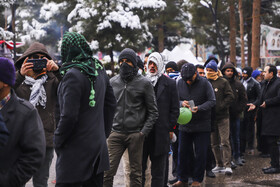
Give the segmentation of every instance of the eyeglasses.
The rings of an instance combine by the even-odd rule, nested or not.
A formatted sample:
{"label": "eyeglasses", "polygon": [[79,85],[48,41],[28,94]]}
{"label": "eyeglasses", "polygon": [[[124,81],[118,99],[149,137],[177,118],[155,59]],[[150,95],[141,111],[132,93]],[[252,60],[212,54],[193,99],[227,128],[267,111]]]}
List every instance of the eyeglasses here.
{"label": "eyeglasses", "polygon": [[31,59],[41,59],[47,56],[44,55],[38,54],[34,54],[28,57]]}

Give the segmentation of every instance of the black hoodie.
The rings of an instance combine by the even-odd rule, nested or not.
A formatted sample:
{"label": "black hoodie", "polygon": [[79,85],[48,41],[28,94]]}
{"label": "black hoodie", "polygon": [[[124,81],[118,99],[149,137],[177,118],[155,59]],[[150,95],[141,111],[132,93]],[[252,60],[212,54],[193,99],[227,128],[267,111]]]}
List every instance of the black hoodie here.
{"label": "black hoodie", "polygon": [[[233,102],[230,106],[230,111],[229,109],[230,114],[230,118],[234,118],[234,119],[240,116],[240,115],[244,110],[246,106],[247,102],[247,97],[245,89],[243,85],[238,79],[237,77],[238,73],[235,68],[235,66],[231,63],[227,63],[223,66],[222,71],[222,72],[224,76],[229,82],[234,94],[235,98],[235,102]],[[227,69],[229,68],[233,69],[234,73],[233,77],[231,78],[226,77],[225,74],[225,70]]]}

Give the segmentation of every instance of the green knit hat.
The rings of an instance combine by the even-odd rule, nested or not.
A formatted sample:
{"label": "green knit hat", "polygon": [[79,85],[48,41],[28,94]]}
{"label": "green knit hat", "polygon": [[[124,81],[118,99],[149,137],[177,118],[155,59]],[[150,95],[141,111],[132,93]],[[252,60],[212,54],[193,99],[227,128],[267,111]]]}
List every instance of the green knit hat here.
{"label": "green knit hat", "polygon": [[80,70],[82,73],[86,75],[91,83],[91,91],[89,99],[90,100],[89,105],[92,107],[96,106],[95,105],[95,99],[94,101],[95,96],[94,83],[95,80],[98,75],[98,69],[103,69],[103,67],[100,61],[92,57],[92,52],[85,38],[81,34],[73,32],[67,32],[63,37],[61,49],[62,63],[62,67],[60,68],[60,72],[63,77],[67,71],[72,68],[76,68]]}

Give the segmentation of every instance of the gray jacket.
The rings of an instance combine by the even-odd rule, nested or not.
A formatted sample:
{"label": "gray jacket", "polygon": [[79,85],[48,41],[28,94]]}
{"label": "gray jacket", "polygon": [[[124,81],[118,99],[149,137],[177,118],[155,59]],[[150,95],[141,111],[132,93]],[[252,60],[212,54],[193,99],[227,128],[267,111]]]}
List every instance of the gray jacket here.
{"label": "gray jacket", "polygon": [[151,130],[156,121],[158,117],[158,113],[155,95],[153,87],[149,80],[143,76],[138,73],[130,82],[126,83],[121,79],[120,75],[113,77],[110,81],[113,88],[114,94],[117,100],[117,106],[114,118],[112,130],[116,132],[125,133],[141,132],[147,136]]}

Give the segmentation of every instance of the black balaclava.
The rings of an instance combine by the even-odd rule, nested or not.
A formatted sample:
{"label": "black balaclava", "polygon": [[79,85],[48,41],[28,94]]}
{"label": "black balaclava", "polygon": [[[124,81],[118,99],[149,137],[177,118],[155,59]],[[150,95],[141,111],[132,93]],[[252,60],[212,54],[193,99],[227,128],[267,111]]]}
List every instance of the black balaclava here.
{"label": "black balaclava", "polygon": [[135,51],[129,48],[125,48],[120,54],[119,58],[119,62],[123,59],[127,59],[131,61],[133,63],[133,67],[132,67],[126,63],[122,63],[122,65],[120,67],[120,75],[122,79],[126,82],[128,82],[132,80],[137,74],[138,73],[137,58]]}

